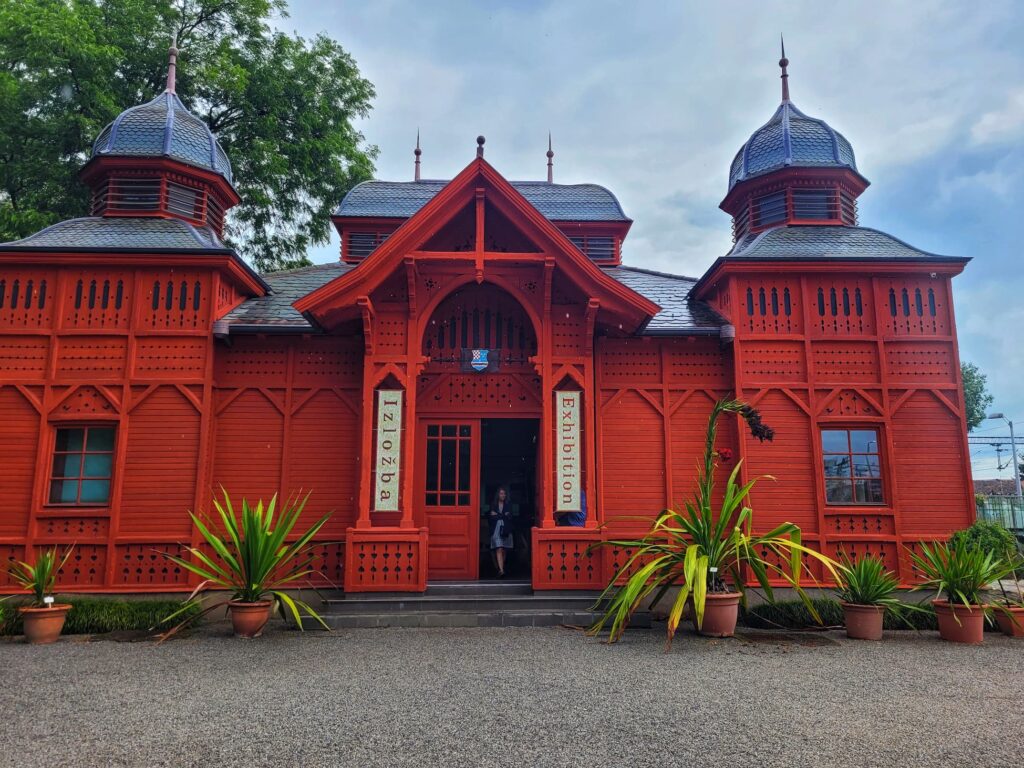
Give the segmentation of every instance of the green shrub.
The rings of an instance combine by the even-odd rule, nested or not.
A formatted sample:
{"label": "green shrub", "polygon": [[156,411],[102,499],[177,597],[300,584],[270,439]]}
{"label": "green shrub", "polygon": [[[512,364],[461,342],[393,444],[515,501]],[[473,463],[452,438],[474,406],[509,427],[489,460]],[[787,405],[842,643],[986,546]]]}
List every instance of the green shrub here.
{"label": "green shrub", "polygon": [[[742,615],[739,621],[747,627],[761,629],[806,629],[820,626],[800,600],[755,605]],[[888,630],[906,629],[933,630],[937,629],[935,614],[929,605],[920,611],[905,611],[902,619],[887,612],[884,619],[884,628]],[[811,601],[821,618],[823,626],[842,626],[844,622],[842,606],[837,600],[825,598],[816,598]]]}
{"label": "green shrub", "polygon": [[[68,614],[63,634],[99,634],[116,631],[149,631],[170,615],[181,608],[181,603],[176,600],[161,599],[147,600],[122,600],[81,597],[71,597],[60,600],[74,606]],[[6,606],[8,621],[0,623],[0,634],[18,635],[22,633],[21,622],[16,613],[15,604]],[[199,613],[198,607],[189,610]]]}
{"label": "green shrub", "polygon": [[1003,558],[1018,551],[1016,539],[1012,532],[998,522],[987,520],[978,520],[967,529],[956,531],[950,539],[950,545],[955,547],[962,544],[969,547],[973,545],[980,547],[985,553],[991,553],[995,556]]}

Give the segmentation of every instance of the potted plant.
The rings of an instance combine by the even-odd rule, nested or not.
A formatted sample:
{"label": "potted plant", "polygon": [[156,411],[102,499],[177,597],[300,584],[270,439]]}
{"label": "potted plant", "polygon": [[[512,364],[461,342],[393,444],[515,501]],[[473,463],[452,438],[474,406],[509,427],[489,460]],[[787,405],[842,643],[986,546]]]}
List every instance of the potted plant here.
{"label": "potted plant", "polygon": [[865,555],[853,562],[844,556],[838,568],[839,581],[835,592],[842,605],[847,636],[854,639],[881,640],[885,614],[889,612],[901,617],[904,611],[917,609],[902,602],[895,596],[900,582],[895,574],[887,570],[883,562],[875,556]]}
{"label": "potted plant", "polygon": [[311,541],[329,519],[331,513],[326,514],[293,540],[289,540],[309,497],[288,500],[278,513],[276,494],[266,506],[261,499],[255,506],[242,499],[240,514],[236,513],[227,491],[222,488],[223,501],[213,500],[223,534],[215,532],[215,523],[190,513],[194,524],[213,553],[209,556],[201,548],[191,547],[186,550],[194,560],[168,554],[170,560],[202,579],[181,609],[164,620],[169,622],[187,612],[201,593],[211,589],[229,591],[229,596],[205,606],[163,635],[168,637],[192,621],[221,606],[227,606],[236,637],[257,638],[262,633],[275,602],[283,619],[290,613],[299,629],[303,629],[301,614],[306,614],[328,628],[317,612],[305,602],[283,591],[296,588],[314,572]]}
{"label": "potted plant", "polygon": [[1024,638],[1024,604],[1019,576],[1024,570],[1024,557],[1017,551],[1015,546],[1012,552],[1007,553],[1008,561],[1012,568],[1013,581],[1015,589],[1013,595],[1008,593],[1002,579],[999,583],[1002,600],[993,608],[997,624],[1004,635],[1017,638]]}
{"label": "potted plant", "polygon": [[1003,557],[1012,567],[1012,576],[1015,588],[1013,595],[1007,592],[1003,580],[998,581],[1002,598],[993,607],[994,616],[1001,630],[1005,635],[1013,637],[1024,637],[1024,604],[1021,600],[1021,588],[1019,577],[1024,571],[1024,558],[1021,554],[1017,540],[1013,533],[999,522],[987,520],[977,520],[969,528],[958,531],[950,538],[952,543],[962,542],[976,545],[984,551]]}
{"label": "potted plant", "polygon": [[35,564],[21,561],[13,562],[8,569],[8,573],[17,585],[31,593],[30,605],[18,607],[23,623],[25,637],[31,644],[50,644],[56,642],[62,631],[70,605],[56,602],[53,593],[58,573],[70,557],[73,547],[69,547],[61,558],[56,547],[49,550],[38,552]]}
{"label": "potted plant", "polygon": [[[686,502],[683,510],[666,510],[657,518],[648,534],[642,539],[601,542],[598,546],[616,546],[633,550],[598,600],[604,614],[590,629],[596,634],[609,625],[609,640],[614,643],[625,630],[633,613],[653,594],[650,605],[653,609],[674,585],[679,589],[668,615],[668,643],[673,638],[687,603],[692,602],[693,618],[698,631],[706,635],[722,637],[734,635],[739,605],[745,598],[746,571],[751,572],[769,600],[773,599],[770,576],[778,577],[794,589],[817,619],[816,611],[800,585],[804,554],[816,559],[835,575],[835,562],[801,544],[801,528],[788,522],[762,534],[753,534],[753,512],[745,502],[758,477],[740,486],[739,481],[740,462],[728,476],[720,507],[714,508],[715,470],[720,454],[715,448],[718,418],[724,413],[740,414],[756,438],[770,441],[775,432],[762,423],[757,411],[740,401],[728,399],[716,403],[709,418],[703,458],[693,499]],[[616,585],[628,573],[624,584]]]}
{"label": "potted plant", "polygon": [[990,584],[1001,580],[1013,571],[1013,565],[996,553],[985,550],[975,544],[962,539],[946,543],[937,541],[931,545],[922,543],[920,553],[911,551],[912,562],[922,577],[922,581],[918,588],[936,588],[936,598],[931,601],[936,613],[941,638],[953,642],[980,644],[983,640],[984,624],[987,614],[983,594]]}

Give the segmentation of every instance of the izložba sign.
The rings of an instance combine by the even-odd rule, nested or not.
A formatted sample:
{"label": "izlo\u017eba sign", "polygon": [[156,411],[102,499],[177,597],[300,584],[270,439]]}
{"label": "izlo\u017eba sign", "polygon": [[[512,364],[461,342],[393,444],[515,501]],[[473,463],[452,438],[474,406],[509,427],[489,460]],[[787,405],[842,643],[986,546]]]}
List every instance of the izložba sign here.
{"label": "izlo\u017eba sign", "polygon": [[556,512],[581,510],[580,408],[581,391],[558,391],[556,395],[556,427],[557,431],[555,464],[556,468]]}
{"label": "izlo\u017eba sign", "polygon": [[376,459],[375,476],[375,493],[374,510],[379,511],[397,511],[399,499],[400,457],[402,419],[402,408],[404,392],[400,390],[378,390]]}

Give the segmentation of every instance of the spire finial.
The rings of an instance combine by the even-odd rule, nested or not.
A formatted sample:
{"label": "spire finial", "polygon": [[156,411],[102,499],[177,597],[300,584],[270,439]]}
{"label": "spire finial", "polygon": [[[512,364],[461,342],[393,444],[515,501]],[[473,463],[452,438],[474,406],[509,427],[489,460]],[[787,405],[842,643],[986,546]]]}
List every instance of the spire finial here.
{"label": "spire finial", "polygon": [[420,146],[420,132],[417,128],[416,146],[414,150],[415,161],[414,168],[414,181],[420,181],[420,157],[422,153]]}
{"label": "spire finial", "polygon": [[552,142],[551,133],[549,130],[548,143],[548,149],[546,153],[547,161],[547,183],[553,183],[553,159],[554,153],[552,149]]}
{"label": "spire finial", "polygon": [[784,46],[784,39],[780,34],[781,52],[781,57],[779,61],[779,65],[781,69],[782,91],[782,101],[787,103],[790,99],[788,79],[788,73],[787,69],[789,61],[786,57]]}
{"label": "spire finial", "polygon": [[177,56],[179,52],[177,46],[177,35],[175,32],[172,36],[171,44],[168,51],[168,66],[167,73],[166,92],[174,94],[176,86],[176,64]]}
{"label": "spire finial", "polygon": [[484,145],[486,140],[483,135],[479,135],[476,140],[477,144],[476,156],[479,158],[483,158],[484,154]]}

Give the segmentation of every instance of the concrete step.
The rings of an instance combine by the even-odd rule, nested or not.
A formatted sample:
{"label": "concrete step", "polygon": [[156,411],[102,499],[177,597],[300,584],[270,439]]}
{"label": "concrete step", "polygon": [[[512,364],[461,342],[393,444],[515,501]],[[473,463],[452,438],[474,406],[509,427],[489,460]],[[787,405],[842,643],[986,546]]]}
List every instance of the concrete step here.
{"label": "concrete step", "polygon": [[[403,613],[375,613],[339,615],[326,613],[323,618],[332,629],[377,628],[400,627],[413,628],[496,627],[546,627],[563,625],[589,627],[599,615],[588,611],[534,610],[498,610],[494,611],[459,612],[439,611],[415,611]],[[631,628],[649,628],[651,624],[650,614],[639,613],[634,616]]]}
{"label": "concrete step", "polygon": [[456,595],[407,594],[399,596],[381,596],[368,593],[339,599],[325,599],[325,608],[328,613],[341,615],[360,614],[426,612],[470,613],[483,612],[502,612],[532,610],[571,612],[585,612],[590,610],[594,604],[596,596],[588,593],[552,596],[542,594],[478,594]]}
{"label": "concrete step", "polygon": [[529,595],[533,593],[531,581],[527,580],[490,580],[486,581],[447,581],[429,582],[425,595],[430,596],[506,595]]}

